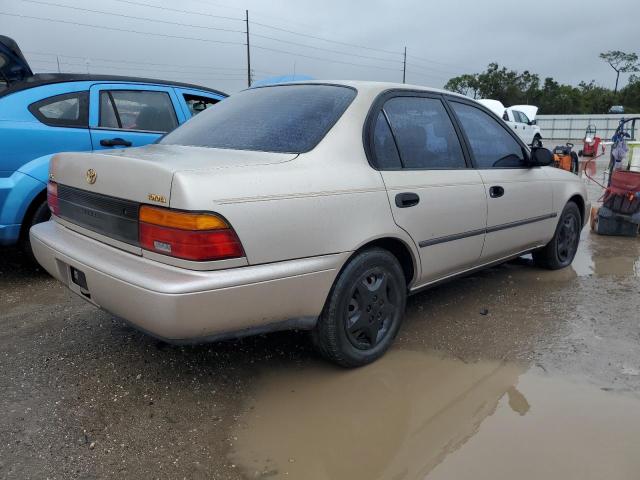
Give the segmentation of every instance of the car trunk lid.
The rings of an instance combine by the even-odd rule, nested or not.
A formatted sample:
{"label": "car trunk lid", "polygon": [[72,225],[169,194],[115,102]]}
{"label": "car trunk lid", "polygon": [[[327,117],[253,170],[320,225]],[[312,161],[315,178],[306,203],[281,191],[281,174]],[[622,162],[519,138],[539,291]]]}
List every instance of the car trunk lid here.
{"label": "car trunk lid", "polygon": [[[32,71],[16,42],[12,39],[8,37],[0,35],[0,85],[4,82],[8,87],[8,85],[22,80],[33,75]],[[0,90],[3,88],[0,86]]]}
{"label": "car trunk lid", "polygon": [[58,216],[69,223],[129,245],[138,246],[138,212],[141,204],[147,204],[168,207],[170,203],[172,182],[175,173],[181,171],[201,171],[215,169],[223,173],[231,169],[285,162],[294,159],[297,154],[289,154],[164,145],[152,145],[144,147],[96,153],[62,153],[53,157],[50,166],[50,179],[57,184]]}

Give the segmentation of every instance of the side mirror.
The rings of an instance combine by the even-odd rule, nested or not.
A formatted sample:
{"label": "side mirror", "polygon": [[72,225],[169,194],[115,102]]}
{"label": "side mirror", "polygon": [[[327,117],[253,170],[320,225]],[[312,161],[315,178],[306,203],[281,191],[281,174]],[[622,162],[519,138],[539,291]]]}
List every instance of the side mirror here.
{"label": "side mirror", "polygon": [[528,162],[530,167],[550,166],[553,162],[553,155],[551,151],[543,147],[534,147],[531,151],[529,162]]}
{"label": "side mirror", "polygon": [[531,126],[537,125],[537,120],[533,119],[535,120],[531,120],[527,123]]}

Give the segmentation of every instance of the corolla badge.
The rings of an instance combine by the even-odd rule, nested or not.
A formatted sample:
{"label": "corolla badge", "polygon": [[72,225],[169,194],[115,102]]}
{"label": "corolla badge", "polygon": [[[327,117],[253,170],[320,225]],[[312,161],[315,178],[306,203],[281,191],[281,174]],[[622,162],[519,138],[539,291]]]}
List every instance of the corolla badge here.
{"label": "corolla badge", "polygon": [[93,169],[88,169],[85,176],[86,181],[90,184],[94,184],[96,182],[97,178],[97,174],[95,170]]}

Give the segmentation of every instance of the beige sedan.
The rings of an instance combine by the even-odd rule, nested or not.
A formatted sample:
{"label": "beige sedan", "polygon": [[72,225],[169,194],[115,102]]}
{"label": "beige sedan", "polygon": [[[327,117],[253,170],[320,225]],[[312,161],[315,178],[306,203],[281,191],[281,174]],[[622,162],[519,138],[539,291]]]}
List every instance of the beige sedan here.
{"label": "beige sedan", "polygon": [[48,197],[54,219],[31,229],[34,254],[45,269],[83,298],[155,336],[174,342],[205,341],[283,329],[308,329],[321,354],[343,366],[359,366],[375,360],[389,348],[401,325],[407,295],[448,279],[531,252],[537,265],[554,269],[568,266],[573,260],[589,210],[585,189],[576,175],[549,167],[550,151],[527,148],[499,117],[471,99],[448,92],[405,85],[364,82],[310,82],[250,89],[233,96],[187,122],[153,146],[105,152],[59,154],[51,161]]}

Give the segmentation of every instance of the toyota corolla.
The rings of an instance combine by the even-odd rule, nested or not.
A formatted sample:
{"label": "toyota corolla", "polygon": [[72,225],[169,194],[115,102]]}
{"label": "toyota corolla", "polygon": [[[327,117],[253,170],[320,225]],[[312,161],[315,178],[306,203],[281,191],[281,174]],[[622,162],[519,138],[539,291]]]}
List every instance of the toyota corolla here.
{"label": "toyota corolla", "polygon": [[34,254],[47,271],[87,301],[164,340],[176,342],[205,341],[283,329],[307,329],[322,355],[343,366],[359,366],[375,360],[389,348],[401,325],[407,295],[446,280],[532,252],[536,265],[554,270],[571,265],[589,210],[584,186],[575,175],[550,167],[551,153],[543,148],[529,149],[502,120],[477,102],[453,93],[419,87],[368,82],[302,83],[248,89],[195,117],[151,146],[102,152],[57,154],[51,163],[47,197],[54,218],[30,229]]}

